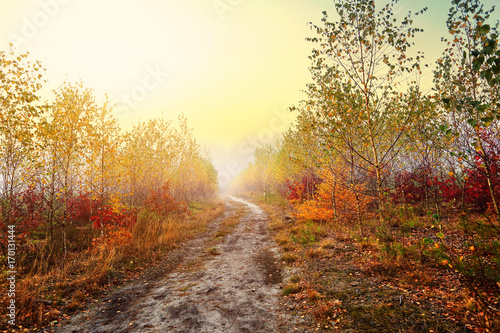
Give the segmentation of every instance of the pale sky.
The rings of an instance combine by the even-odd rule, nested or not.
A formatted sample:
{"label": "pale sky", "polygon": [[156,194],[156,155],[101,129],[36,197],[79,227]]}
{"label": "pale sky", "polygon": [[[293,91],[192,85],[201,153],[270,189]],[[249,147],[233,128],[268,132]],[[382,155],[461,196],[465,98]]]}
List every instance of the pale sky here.
{"label": "pale sky", "polygon": [[[98,97],[108,93],[111,100],[119,104],[115,114],[125,130],[129,129],[132,123],[161,116],[174,120],[181,113],[185,114],[199,142],[211,150],[223,185],[241,169],[251,157],[252,148],[287,128],[294,118],[285,110],[305,97],[301,91],[309,81],[309,56],[313,45],[304,39],[314,34],[306,24],[311,21],[319,24],[324,9],[334,18],[333,0],[68,0],[0,0],[0,50],[7,51],[9,41],[15,41],[18,51],[30,51],[33,59],[41,60],[47,69],[46,78],[48,82],[44,91],[45,99],[51,99],[50,91],[62,84],[66,78],[72,81],[81,79],[87,87],[94,89]],[[401,0],[396,12],[401,15],[428,6],[430,10],[423,16],[415,20],[415,25],[425,29],[425,33],[416,40],[417,48],[426,52],[427,62],[433,64],[444,48],[439,39],[446,34],[445,22],[451,0]],[[430,67],[423,72],[424,87],[430,87],[432,75]],[[500,4],[498,0],[482,1],[487,5]],[[500,7],[494,15],[500,19]]]}

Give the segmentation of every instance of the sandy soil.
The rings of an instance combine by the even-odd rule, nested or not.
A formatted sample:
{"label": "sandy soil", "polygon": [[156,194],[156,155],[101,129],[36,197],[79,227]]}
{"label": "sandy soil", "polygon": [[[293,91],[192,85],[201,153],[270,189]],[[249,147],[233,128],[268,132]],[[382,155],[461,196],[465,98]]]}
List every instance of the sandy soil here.
{"label": "sandy soil", "polygon": [[[227,196],[225,200],[226,211],[223,217],[211,225],[208,232],[196,239],[186,242],[184,246],[171,252],[159,270],[148,273],[138,281],[122,287],[109,295],[98,305],[73,317],[70,321],[57,330],[57,332],[287,332],[306,332],[296,327],[302,326],[301,318],[295,318],[285,312],[280,302],[280,287],[283,276],[277,246],[270,237],[265,213],[257,206],[244,200]],[[244,206],[245,212],[231,231],[218,241],[215,235],[223,220],[235,215]]]}

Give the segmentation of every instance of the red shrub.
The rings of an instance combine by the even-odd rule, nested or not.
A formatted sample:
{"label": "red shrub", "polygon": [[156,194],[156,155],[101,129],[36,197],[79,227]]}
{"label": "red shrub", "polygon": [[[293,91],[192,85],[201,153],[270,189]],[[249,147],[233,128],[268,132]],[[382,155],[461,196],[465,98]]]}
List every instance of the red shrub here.
{"label": "red shrub", "polygon": [[321,179],[315,175],[307,174],[299,181],[291,181],[288,179],[286,180],[286,184],[288,191],[282,194],[290,201],[294,203],[301,203],[306,200],[312,199],[318,188],[318,186],[321,182]]}
{"label": "red shrub", "polygon": [[[490,178],[496,199],[500,199],[500,142],[490,133],[483,133],[482,136],[484,153],[480,150],[474,151],[468,167],[464,171],[462,176],[465,182],[465,192],[464,199],[468,207],[480,211],[484,211],[488,208],[492,201],[491,194],[488,185],[485,161],[488,162],[490,169]],[[439,202],[443,201],[448,202],[454,200],[461,200],[462,193],[458,185],[455,175],[443,177],[436,176],[436,171],[428,167],[424,167],[412,172],[402,171],[395,176],[396,190],[392,195],[392,200],[399,203],[404,202],[410,204],[420,203],[427,200],[436,198]]]}
{"label": "red shrub", "polygon": [[101,225],[106,228],[116,227],[127,228],[132,226],[136,221],[136,214],[134,210],[124,208],[119,210],[115,209],[109,205],[105,205],[97,209],[96,213],[91,217],[91,221],[93,221],[93,228],[101,228]]}
{"label": "red shrub", "polygon": [[465,193],[466,202],[473,208],[484,212],[488,207],[492,200],[487,178],[486,166],[485,162],[488,162],[490,169],[490,179],[497,202],[500,197],[500,144],[496,138],[490,133],[482,133],[482,135],[484,154],[480,151],[476,151],[472,161],[472,167],[466,170],[466,175],[467,179]]}
{"label": "red shrub", "polygon": [[179,202],[172,197],[170,193],[170,186],[167,181],[160,189],[156,191],[151,191],[145,203],[146,207],[151,211],[155,212],[161,215],[167,215],[171,213],[187,213],[187,205],[184,201]]}

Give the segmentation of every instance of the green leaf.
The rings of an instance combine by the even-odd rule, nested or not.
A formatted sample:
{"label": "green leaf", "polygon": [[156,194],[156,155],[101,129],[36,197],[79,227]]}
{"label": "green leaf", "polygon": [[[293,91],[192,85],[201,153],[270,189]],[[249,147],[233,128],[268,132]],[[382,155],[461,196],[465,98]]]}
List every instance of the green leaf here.
{"label": "green leaf", "polygon": [[435,242],[433,240],[428,238],[424,238],[423,241],[423,243],[427,245],[427,244],[431,244]]}
{"label": "green leaf", "polygon": [[485,24],[483,25],[479,27],[478,26],[478,30],[479,34],[483,35],[487,34],[490,30],[490,26],[487,24]]}
{"label": "green leaf", "polygon": [[478,71],[481,67],[485,59],[486,58],[482,55],[477,58],[473,60],[473,69],[476,71]]}
{"label": "green leaf", "polygon": [[476,127],[477,125],[477,120],[475,119],[470,118],[470,119],[467,120],[467,121],[472,127]]}
{"label": "green leaf", "polygon": [[469,100],[470,104],[475,108],[478,108],[476,107],[480,106],[481,103],[479,101],[475,101],[471,100],[471,98],[466,99]]}
{"label": "green leaf", "polygon": [[438,232],[436,235],[438,238],[443,239],[444,238],[444,234],[442,232]]}
{"label": "green leaf", "polygon": [[492,116],[489,116],[481,118],[481,121],[487,125],[488,125],[493,121],[494,117]]}
{"label": "green leaf", "polygon": [[491,71],[495,74],[499,74],[500,72],[500,65],[495,65],[497,66],[492,66]]}

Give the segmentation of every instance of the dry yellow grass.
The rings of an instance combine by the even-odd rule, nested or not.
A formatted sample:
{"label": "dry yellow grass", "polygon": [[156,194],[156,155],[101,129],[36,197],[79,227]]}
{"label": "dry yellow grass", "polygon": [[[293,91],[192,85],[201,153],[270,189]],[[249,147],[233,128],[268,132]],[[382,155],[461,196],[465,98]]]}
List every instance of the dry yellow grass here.
{"label": "dry yellow grass", "polygon": [[[56,309],[64,307],[66,312],[77,310],[86,298],[106,288],[112,276],[118,271],[139,269],[140,265],[131,267],[128,263],[135,262],[148,263],[154,257],[163,256],[166,250],[206,229],[207,224],[214,220],[224,212],[224,205],[220,200],[205,205],[188,215],[172,215],[161,218],[152,214],[146,213],[141,216],[130,232],[131,238],[125,243],[114,244],[110,246],[104,245],[76,253],[70,253],[65,257],[59,257],[56,261],[49,245],[38,249],[38,254],[29,265],[29,270],[27,264],[18,270],[28,273],[18,275],[16,298],[16,306],[18,310],[16,323],[25,327],[42,327],[54,318]],[[7,327],[7,317],[3,316],[0,320],[0,327]],[[4,295],[0,302],[0,306],[6,307],[8,299]],[[2,282],[1,288],[6,289],[5,281]]]}

